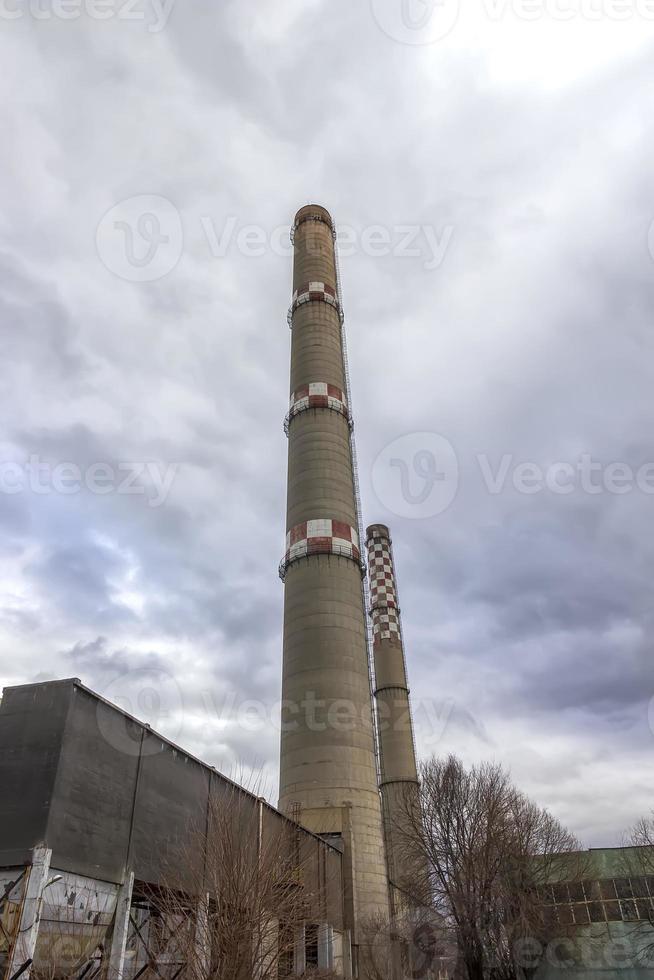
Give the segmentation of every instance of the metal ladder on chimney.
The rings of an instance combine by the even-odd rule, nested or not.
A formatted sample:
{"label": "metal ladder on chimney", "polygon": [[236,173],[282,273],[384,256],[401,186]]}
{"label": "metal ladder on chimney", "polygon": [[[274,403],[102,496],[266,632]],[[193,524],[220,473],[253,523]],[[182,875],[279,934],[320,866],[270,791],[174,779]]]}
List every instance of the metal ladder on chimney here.
{"label": "metal ladder on chimney", "polygon": [[334,243],[337,299],[339,304],[341,328],[341,337],[346,398],[351,421],[349,437],[352,461],[353,485],[355,498],[357,529],[359,537],[360,554],[364,569],[362,576],[362,590],[364,613],[364,624],[366,639],[366,647],[371,703],[371,711],[378,786],[381,779],[381,767],[378,722],[374,694],[376,687],[374,670],[372,624],[368,614],[370,606],[367,566],[364,559],[365,543],[365,532],[363,523],[358,466],[354,429],[346,333],[336,226],[332,232]]}

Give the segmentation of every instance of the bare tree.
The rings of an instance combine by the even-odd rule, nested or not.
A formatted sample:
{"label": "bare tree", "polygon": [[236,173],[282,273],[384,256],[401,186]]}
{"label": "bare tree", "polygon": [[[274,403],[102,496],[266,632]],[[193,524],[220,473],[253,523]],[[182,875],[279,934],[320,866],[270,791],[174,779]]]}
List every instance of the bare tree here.
{"label": "bare tree", "polygon": [[[186,824],[183,841],[168,841],[167,873],[159,885],[136,884],[130,904],[125,976],[152,980],[274,980],[295,974],[299,963],[306,959],[305,976],[322,980],[335,975],[318,968],[319,925],[338,915],[342,890],[340,855],[258,798],[227,780],[216,780],[200,827]],[[110,972],[111,924],[114,913],[110,888],[98,891],[95,884],[59,874],[60,884],[47,890],[39,910],[40,929],[32,968],[32,980],[117,980]],[[0,908],[1,951],[7,959],[18,928],[20,904],[17,900],[8,911]]]}
{"label": "bare tree", "polygon": [[[266,980],[294,974],[294,954],[300,928],[314,913],[318,903],[318,885],[314,871],[315,855],[308,848],[308,840],[314,848],[320,845],[296,827],[235,786],[225,795],[210,804],[206,828],[195,833],[189,850],[204,854],[201,869],[196,872],[183,894],[173,889],[152,890],[147,899],[160,928],[155,944],[147,943],[147,952],[160,978],[171,980],[178,968],[185,980]],[[174,969],[166,972],[161,965],[172,962]]]}
{"label": "bare tree", "polygon": [[450,936],[432,909],[408,903],[389,919],[381,913],[367,917],[359,925],[360,974],[368,980],[396,980],[401,977],[413,980],[429,980],[443,976],[443,969],[452,963],[455,955]]}
{"label": "bare tree", "polygon": [[650,874],[654,873],[654,811],[648,816],[640,818],[631,830],[626,844],[643,849],[639,854],[639,863],[640,867],[644,868],[643,874]]}
{"label": "bare tree", "polygon": [[634,961],[640,966],[652,968],[654,964],[654,810],[647,816],[640,818],[630,831],[625,841],[626,846],[621,861],[621,873],[628,879],[629,893],[632,897],[625,899],[622,904],[632,912],[631,931]]}
{"label": "bare tree", "polygon": [[484,764],[466,769],[458,758],[451,756],[444,760],[433,758],[422,765],[419,805],[409,796],[401,818],[402,845],[411,877],[422,876],[422,894],[429,894],[440,921],[451,929],[460,953],[457,974],[469,980],[483,980],[490,977],[502,980],[532,976],[538,964],[522,955],[522,943],[527,940],[543,942],[561,934],[561,925],[552,921],[543,906],[541,890],[546,884],[578,877],[580,870],[577,861],[579,842],[546,811],[533,804],[513,786],[506,771],[500,765]]}
{"label": "bare tree", "polygon": [[393,952],[391,940],[392,928],[388,917],[381,912],[370,915],[358,924],[358,941],[359,973],[368,980],[390,980],[394,974],[392,959]]}

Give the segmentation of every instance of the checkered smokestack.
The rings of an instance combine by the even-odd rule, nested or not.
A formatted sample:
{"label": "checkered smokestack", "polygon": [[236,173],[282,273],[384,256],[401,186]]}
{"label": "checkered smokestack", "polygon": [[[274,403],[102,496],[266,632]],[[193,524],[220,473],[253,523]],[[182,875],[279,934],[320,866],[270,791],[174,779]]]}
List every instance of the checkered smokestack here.
{"label": "checkered smokestack", "polygon": [[390,879],[394,884],[398,882],[402,868],[398,827],[407,803],[407,791],[418,784],[412,721],[391,537],[387,525],[375,524],[366,529],[370,599],[370,616],[372,620],[376,702],[379,734],[380,778],[384,826],[387,846]]}
{"label": "checkered smokestack", "polygon": [[388,915],[388,885],[375,750],[362,580],[366,567],[361,559],[351,439],[351,421],[342,334],[342,320],[332,220],[325,208],[307,205],[298,212],[293,228],[294,260],[292,303],[289,315],[291,330],[290,408],[285,422],[288,444],[287,534],[280,574],[285,584],[281,755],[280,762],[280,807],[316,833],[341,835],[345,850],[345,891],[351,922],[355,924],[374,912]]}

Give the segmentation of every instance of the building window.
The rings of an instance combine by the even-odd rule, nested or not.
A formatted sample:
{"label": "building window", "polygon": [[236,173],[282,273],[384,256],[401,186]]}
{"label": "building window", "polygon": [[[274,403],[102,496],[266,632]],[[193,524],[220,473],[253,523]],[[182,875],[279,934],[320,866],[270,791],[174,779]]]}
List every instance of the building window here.
{"label": "building window", "polygon": [[623,921],[637,921],[639,917],[635,901],[631,900],[622,900],[620,903],[621,912]]}
{"label": "building window", "polygon": [[640,920],[649,921],[651,925],[654,925],[654,899],[637,899],[636,904],[638,911]]}
{"label": "building window", "polygon": [[614,879],[614,882],[618,899],[628,899],[633,897],[633,892],[630,879],[626,878]]}
{"label": "building window", "polygon": [[561,924],[582,926],[592,923],[623,921],[627,922],[646,921],[654,925],[654,876],[637,876],[605,879],[587,880],[577,882],[557,883],[542,889],[541,894],[546,916],[557,919]]}
{"label": "building window", "polygon": [[610,902],[605,902],[604,907],[606,915],[606,920],[610,922],[613,921],[622,921],[622,915],[618,901],[612,901]]}
{"label": "building window", "polygon": [[286,925],[282,925],[279,930],[278,965],[278,976],[279,980],[284,980],[294,975],[295,969],[294,938],[294,931]]}
{"label": "building window", "polygon": [[593,901],[588,903],[588,908],[590,920],[593,923],[605,922],[605,912],[602,903],[598,901]]}
{"label": "building window", "polygon": [[307,924],[305,932],[306,938],[306,965],[307,969],[318,968],[318,926],[313,924]]}
{"label": "building window", "polygon": [[582,881],[577,882],[572,882],[568,884],[568,889],[571,903],[583,903],[586,899],[584,892],[584,886]]}

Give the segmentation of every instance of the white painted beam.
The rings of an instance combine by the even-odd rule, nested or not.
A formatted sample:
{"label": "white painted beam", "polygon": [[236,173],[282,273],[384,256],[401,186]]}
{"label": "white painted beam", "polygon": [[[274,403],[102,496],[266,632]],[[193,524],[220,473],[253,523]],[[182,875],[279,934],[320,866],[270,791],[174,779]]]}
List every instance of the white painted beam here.
{"label": "white painted beam", "polygon": [[306,932],[304,924],[297,928],[295,933],[294,956],[294,971],[296,975],[303,975],[306,970]]}
{"label": "white painted beam", "polygon": [[318,968],[324,970],[332,970],[334,965],[333,944],[333,927],[326,923],[319,924],[318,935]]}
{"label": "white painted beam", "polygon": [[122,980],[124,971],[126,945],[128,936],[130,912],[134,881],[134,872],[128,872],[123,883],[118,891],[108,965],[108,980]]}
{"label": "white painted beam", "polygon": [[7,976],[10,980],[20,974],[21,980],[29,980],[32,962],[38,937],[43,893],[49,882],[50,863],[52,854],[50,849],[41,846],[34,849],[32,857],[32,864],[29,870],[25,888],[19,923],[19,929],[10,960]]}

